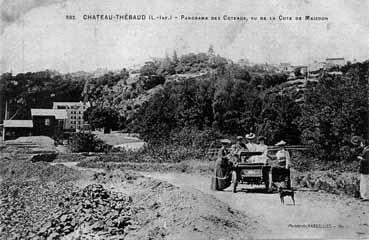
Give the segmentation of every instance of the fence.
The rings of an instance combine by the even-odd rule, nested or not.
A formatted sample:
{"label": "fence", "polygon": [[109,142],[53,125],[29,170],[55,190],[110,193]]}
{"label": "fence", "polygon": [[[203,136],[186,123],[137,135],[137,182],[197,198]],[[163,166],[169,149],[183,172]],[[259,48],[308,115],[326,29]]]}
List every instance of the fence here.
{"label": "fence", "polygon": [[[214,160],[217,158],[220,147],[213,147],[211,146],[208,150],[206,154],[207,158],[210,160]],[[299,151],[305,151],[309,149],[311,147],[304,145],[289,145],[291,146],[287,146],[284,148],[290,152]],[[276,151],[280,150],[278,146],[268,146],[268,152],[271,154],[269,155],[274,155]],[[228,149],[230,149],[229,147]]]}

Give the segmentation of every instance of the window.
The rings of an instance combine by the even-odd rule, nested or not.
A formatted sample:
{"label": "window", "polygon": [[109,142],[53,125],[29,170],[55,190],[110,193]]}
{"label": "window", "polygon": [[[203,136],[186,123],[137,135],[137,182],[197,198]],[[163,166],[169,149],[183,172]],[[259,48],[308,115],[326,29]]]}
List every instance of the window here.
{"label": "window", "polygon": [[50,119],[48,118],[46,118],[44,123],[46,127],[47,126],[50,126]]}

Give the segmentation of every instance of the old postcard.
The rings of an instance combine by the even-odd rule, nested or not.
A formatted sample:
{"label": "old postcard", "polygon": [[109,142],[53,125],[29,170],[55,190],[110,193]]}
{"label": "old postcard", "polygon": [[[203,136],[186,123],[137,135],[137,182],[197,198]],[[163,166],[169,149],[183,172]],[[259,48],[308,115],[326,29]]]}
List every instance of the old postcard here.
{"label": "old postcard", "polygon": [[200,0],[106,0],[0,0],[0,239],[349,239],[369,239],[369,2],[365,0]]}

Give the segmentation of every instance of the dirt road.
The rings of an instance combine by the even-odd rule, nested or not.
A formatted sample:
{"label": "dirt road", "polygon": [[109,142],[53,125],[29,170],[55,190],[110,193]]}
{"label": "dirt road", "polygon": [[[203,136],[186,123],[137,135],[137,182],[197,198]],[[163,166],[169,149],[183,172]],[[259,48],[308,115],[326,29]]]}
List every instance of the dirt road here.
{"label": "dirt road", "polygon": [[[240,186],[239,192],[233,194],[230,189],[219,192],[210,191],[210,177],[174,172],[167,173],[157,172],[139,172],[144,176],[148,177],[172,184],[188,192],[194,192],[199,191],[210,197],[208,198],[198,198],[198,201],[207,201],[212,198],[221,201],[233,209],[240,211],[251,221],[252,229],[251,236],[255,238],[276,238],[283,239],[287,238],[344,239],[369,239],[369,202],[364,202],[348,197],[318,192],[302,191],[295,191],[296,206],[288,196],[285,200],[285,205],[280,205],[279,194],[268,194],[256,191],[250,192]],[[66,165],[80,170],[84,169],[75,166],[76,163],[64,163]],[[208,203],[199,202],[200,206]],[[93,169],[99,171],[102,169]]]}
{"label": "dirt road", "polygon": [[214,192],[209,189],[210,183],[210,178],[202,176],[177,173],[158,173],[146,172],[142,175],[171,183],[182,188],[199,190],[204,193],[209,194],[227,204],[232,208],[241,211],[247,216],[251,218],[258,227],[253,237],[258,238],[318,238],[323,239],[332,238],[369,239],[369,202],[362,202],[358,200],[342,196],[316,192],[307,192],[297,191],[295,196],[297,205],[293,205],[288,196],[283,207],[280,203],[278,194],[252,193],[244,191],[233,193],[228,189],[222,192]]}

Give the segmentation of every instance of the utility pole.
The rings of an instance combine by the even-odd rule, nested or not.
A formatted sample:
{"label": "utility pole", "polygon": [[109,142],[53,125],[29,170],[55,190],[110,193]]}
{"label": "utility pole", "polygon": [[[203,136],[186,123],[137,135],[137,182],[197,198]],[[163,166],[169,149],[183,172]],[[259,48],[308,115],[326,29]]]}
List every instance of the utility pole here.
{"label": "utility pole", "polygon": [[8,104],[6,98],[5,101],[5,112],[4,116],[5,115],[4,117],[2,131],[2,140],[5,141],[5,120],[7,120],[7,112]]}

